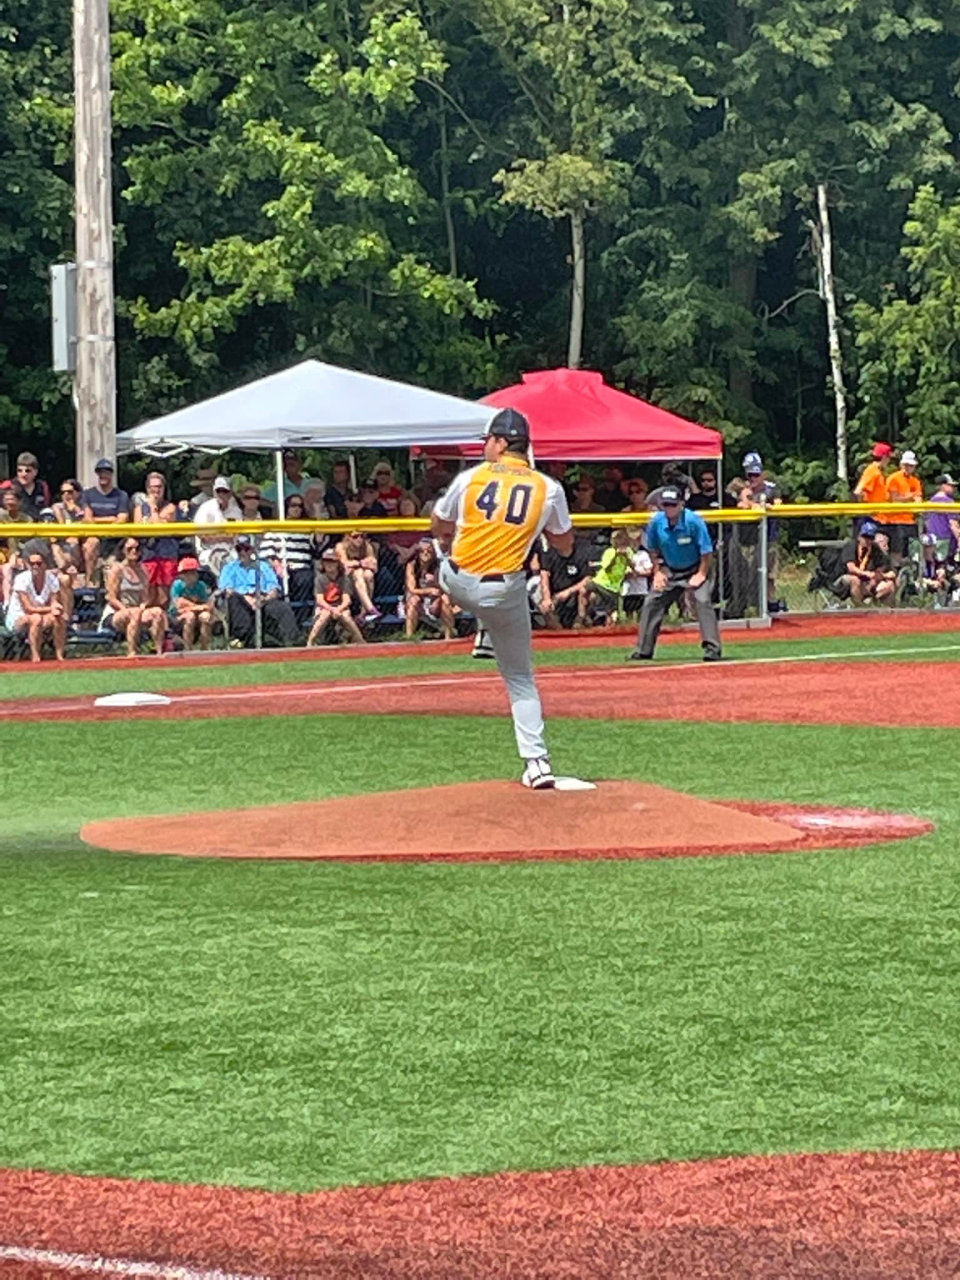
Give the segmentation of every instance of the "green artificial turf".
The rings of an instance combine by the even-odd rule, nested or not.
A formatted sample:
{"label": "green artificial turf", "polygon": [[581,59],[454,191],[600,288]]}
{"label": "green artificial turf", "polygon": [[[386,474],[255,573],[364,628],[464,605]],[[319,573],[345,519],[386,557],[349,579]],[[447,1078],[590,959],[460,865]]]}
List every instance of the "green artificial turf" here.
{"label": "green artificial turf", "polygon": [[[156,691],[294,683],[316,683],[332,679],[367,679],[387,675],[414,675],[478,669],[478,665],[464,648],[452,654],[438,645],[426,642],[420,655],[393,656],[386,646],[370,646],[369,656],[322,659],[291,658],[285,661],[244,663],[233,660],[197,667],[172,659],[140,661],[128,666],[104,668],[92,661],[34,670],[27,664],[0,668],[0,701],[13,698],[97,695],[121,690]],[[813,639],[738,640],[736,631],[725,636],[724,650],[728,659],[756,659],[830,656],[895,660],[900,656],[952,661],[960,657],[960,636],[949,633],[898,634],[885,637],[848,636]],[[619,645],[594,647],[575,645],[539,648],[536,652],[537,666],[598,666],[622,663],[633,646],[631,637],[624,637]],[[684,640],[659,646],[656,663],[699,662],[700,638],[693,632]]]}
{"label": "green artificial turf", "polygon": [[[3,725],[4,759],[9,765],[0,848],[0,1165],[291,1189],[466,1172],[806,1149],[960,1145],[960,1065],[955,1045],[960,965],[960,855],[952,731],[553,721],[549,728],[557,767],[596,776],[645,778],[700,795],[894,807],[935,818],[935,836],[866,850],[689,860],[426,865],[245,863],[108,855],[84,848],[73,834],[82,821],[105,816],[256,804],[515,774],[513,739],[506,719],[289,717],[225,721]],[[423,823],[443,827],[442,793],[423,799]],[[677,841],[683,841],[683,803],[676,811]]]}

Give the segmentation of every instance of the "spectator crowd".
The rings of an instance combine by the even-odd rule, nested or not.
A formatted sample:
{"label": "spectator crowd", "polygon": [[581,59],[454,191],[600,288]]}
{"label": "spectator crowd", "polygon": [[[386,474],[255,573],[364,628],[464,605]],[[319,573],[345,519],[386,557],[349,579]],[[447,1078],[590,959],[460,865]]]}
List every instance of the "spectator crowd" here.
{"label": "spectator crowd", "polygon": [[[69,634],[123,645],[127,654],[210,647],[219,633],[231,647],[271,644],[364,643],[378,629],[401,626],[406,635],[452,636],[474,629],[439,587],[439,551],[432,539],[413,530],[366,533],[359,521],[424,516],[453,477],[441,461],[428,463],[418,484],[404,489],[385,459],[354,489],[350,462],[338,458],[326,479],[307,475],[297,452],[284,453],[282,494],[275,484],[238,483],[204,466],[189,480],[190,497],[173,494],[162,471],[149,471],[132,494],[118,486],[112,461],[99,460],[91,487],[69,477],[53,491],[29,451],[18,455],[15,478],[0,484],[0,521],[97,525],[96,536],[17,539],[0,535],[0,599],[6,631],[38,661],[46,643],[62,659]],[[534,625],[556,629],[606,626],[639,615],[654,577],[642,527],[579,529],[570,556],[537,545],[526,563]],[[755,451],[743,458],[742,472],[721,491],[716,467],[708,463],[691,472],[667,463],[652,489],[645,476],[611,464],[596,475],[583,466],[552,462],[545,468],[565,489],[571,512],[602,515],[660,510],[663,491],[678,491],[687,508],[700,514],[726,506],[772,511],[767,523],[768,600],[776,602],[779,486]],[[910,515],[897,515],[882,522],[863,520],[837,566],[831,589],[856,604],[890,602],[918,525]],[[939,603],[960,590],[957,562],[960,525],[952,513],[928,516],[917,556],[917,592],[935,592]],[[877,443],[855,490],[864,501],[922,501],[916,456]],[[292,521],[357,520],[359,526],[341,537],[317,531],[231,535],[227,525],[280,516]],[[759,524],[732,525],[743,581],[757,581]],[[186,540],[163,529],[177,520],[211,528]],[[946,474],[937,480],[932,502],[953,502],[955,482]],[[128,526],[152,526],[148,536],[130,537]],[[79,602],[85,603],[83,624],[76,623]]]}

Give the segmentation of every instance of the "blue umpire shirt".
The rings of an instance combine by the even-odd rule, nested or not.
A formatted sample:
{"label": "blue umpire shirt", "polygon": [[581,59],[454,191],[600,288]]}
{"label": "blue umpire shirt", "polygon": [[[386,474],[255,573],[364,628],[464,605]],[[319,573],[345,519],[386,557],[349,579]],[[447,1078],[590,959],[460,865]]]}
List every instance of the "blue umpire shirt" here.
{"label": "blue umpire shirt", "polygon": [[221,589],[232,590],[245,595],[255,594],[257,573],[259,569],[260,593],[265,594],[271,591],[279,592],[280,586],[279,580],[272,566],[265,562],[253,560],[249,565],[244,565],[238,558],[225,563],[217,583]]}
{"label": "blue umpire shirt", "polygon": [[666,512],[660,511],[654,515],[647,528],[646,544],[648,551],[657,553],[670,570],[685,571],[697,568],[702,556],[713,552],[713,544],[706,523],[696,512],[683,507],[675,524],[671,526]]}

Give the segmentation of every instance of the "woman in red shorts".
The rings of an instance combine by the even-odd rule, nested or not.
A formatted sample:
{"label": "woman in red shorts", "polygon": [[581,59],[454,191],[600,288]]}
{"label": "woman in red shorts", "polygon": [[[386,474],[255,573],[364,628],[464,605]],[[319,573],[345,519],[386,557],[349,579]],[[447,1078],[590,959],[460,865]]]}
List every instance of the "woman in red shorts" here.
{"label": "woman in red shorts", "polygon": [[[177,575],[179,540],[175,537],[157,537],[142,540],[141,562],[149,583],[149,593],[148,606],[166,609],[170,596],[170,589]],[[134,509],[134,523],[161,524],[175,521],[177,516],[176,504],[169,500],[166,494],[166,481],[162,473],[153,471],[147,475],[145,485],[145,496],[136,503]]]}

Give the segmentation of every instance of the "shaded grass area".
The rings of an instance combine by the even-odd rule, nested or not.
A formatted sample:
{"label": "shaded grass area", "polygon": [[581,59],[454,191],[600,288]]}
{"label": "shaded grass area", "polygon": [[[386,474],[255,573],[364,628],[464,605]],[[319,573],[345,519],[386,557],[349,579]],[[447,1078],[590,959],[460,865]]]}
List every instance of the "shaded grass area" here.
{"label": "shaded grass area", "polygon": [[[421,655],[392,657],[386,647],[371,647],[371,657],[317,660],[292,658],[288,661],[239,663],[235,661],[200,667],[183,666],[173,659],[138,662],[127,669],[98,669],[93,663],[34,671],[7,666],[0,673],[0,701],[13,698],[94,695],[133,689],[150,692],[292,683],[315,683],[335,679],[356,679],[476,670],[479,665],[464,649],[452,654],[439,645],[426,642]],[[737,640],[734,632],[724,641],[724,653],[731,659],[757,659],[822,654],[896,659],[900,655],[949,661],[960,659],[960,630],[955,640],[950,633],[899,634],[886,637],[847,636],[817,639]],[[616,665],[624,661],[633,646],[628,636],[618,645],[598,647],[577,646],[538,649],[535,656],[537,666],[547,667]],[[659,646],[656,663],[699,662],[700,656],[699,637],[693,634],[679,642]]]}
{"label": "shaded grass area", "polygon": [[[960,862],[949,731],[726,725],[554,722],[550,727],[557,767],[599,776],[646,778],[699,795],[897,807],[935,818],[941,830],[921,841],[836,853],[646,862],[425,865],[226,863],[97,854],[71,834],[92,817],[247,805],[514,774],[513,740],[506,720],[286,717],[239,721],[4,726],[4,746],[19,776],[43,781],[9,791],[0,846],[0,1164],[288,1189],[465,1172],[821,1148],[955,1146],[960,1142],[960,1066],[955,1049],[960,943]],[[443,825],[442,794],[424,799],[423,822]],[[897,761],[896,795],[882,761]]]}

